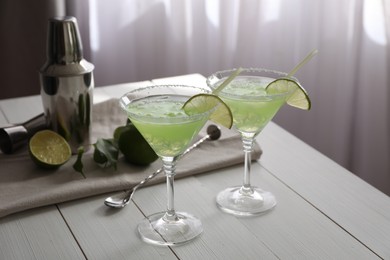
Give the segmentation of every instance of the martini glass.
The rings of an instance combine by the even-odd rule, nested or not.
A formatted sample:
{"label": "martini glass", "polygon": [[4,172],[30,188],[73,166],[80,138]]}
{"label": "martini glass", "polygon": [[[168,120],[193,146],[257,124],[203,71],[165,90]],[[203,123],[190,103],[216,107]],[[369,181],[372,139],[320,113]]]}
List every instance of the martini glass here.
{"label": "martini glass", "polygon": [[191,96],[201,93],[209,93],[209,90],[200,88],[182,85],[160,85],[137,89],[128,93],[121,97],[120,101],[120,105],[127,113],[128,117],[161,159],[166,177],[167,193],[167,207],[166,211],[153,214],[146,217],[138,226],[138,231],[142,240],[148,243],[158,245],[176,245],[185,243],[199,236],[203,231],[202,225],[200,220],[191,214],[184,212],[176,212],[174,205],[174,181],[176,161],[189,145],[190,143],[207,121],[209,116],[209,112],[202,113],[189,116],[181,109],[183,105]]}
{"label": "martini glass", "polygon": [[[244,175],[242,185],[231,187],[221,191],[217,196],[216,201],[218,207],[224,212],[240,216],[250,216],[264,213],[272,209],[277,203],[275,198],[272,193],[251,185],[250,181],[251,155],[255,138],[275,115],[292,93],[292,89],[284,93],[272,94],[268,94],[265,89],[268,84],[274,80],[281,77],[286,77],[287,73],[257,68],[249,68],[243,69],[239,76],[238,76],[218,94],[231,109],[233,116],[233,123],[234,127],[241,135],[245,155],[244,168]],[[212,89],[216,89],[234,70],[228,70],[215,73],[207,78],[207,83]]]}

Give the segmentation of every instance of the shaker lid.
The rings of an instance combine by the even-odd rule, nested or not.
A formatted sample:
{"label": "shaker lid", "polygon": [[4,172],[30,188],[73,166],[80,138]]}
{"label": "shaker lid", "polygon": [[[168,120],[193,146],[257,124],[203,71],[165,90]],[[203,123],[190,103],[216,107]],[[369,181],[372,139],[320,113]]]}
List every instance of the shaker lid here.
{"label": "shaker lid", "polygon": [[45,64],[41,69],[42,74],[50,76],[58,76],[77,75],[91,72],[94,68],[94,66],[83,58],[83,51],[81,39],[76,18],[71,16],[64,16],[60,17],[56,17],[50,18],[48,22],[47,43],[47,60]]}

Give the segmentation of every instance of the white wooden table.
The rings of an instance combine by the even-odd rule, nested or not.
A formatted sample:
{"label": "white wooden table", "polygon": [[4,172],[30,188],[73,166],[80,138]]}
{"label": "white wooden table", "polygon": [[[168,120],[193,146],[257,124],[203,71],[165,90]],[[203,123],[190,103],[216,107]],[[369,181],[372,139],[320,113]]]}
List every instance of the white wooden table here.
{"label": "white wooden table", "polygon": [[[0,259],[186,259],[390,259],[390,198],[276,125],[271,122],[257,138],[264,152],[260,161],[252,166],[252,183],[273,192],[277,198],[278,204],[275,209],[266,215],[250,218],[239,218],[225,214],[218,210],[214,202],[216,193],[227,186],[241,183],[243,167],[239,166],[223,169],[179,180],[175,182],[176,194],[176,209],[190,212],[201,218],[204,228],[204,234],[193,242],[177,247],[156,247],[144,243],[137,237],[136,225],[145,215],[165,209],[165,185],[161,184],[140,189],[134,197],[134,202],[120,210],[108,209],[102,202],[109,194],[38,208],[0,218]],[[0,125],[22,122],[43,111],[39,95],[0,101]],[[135,86],[150,85],[150,81],[95,88],[94,102],[98,102],[113,97],[119,97]],[[198,74],[153,80],[152,83],[205,84],[205,78]],[[0,168],[7,167],[0,162]]]}

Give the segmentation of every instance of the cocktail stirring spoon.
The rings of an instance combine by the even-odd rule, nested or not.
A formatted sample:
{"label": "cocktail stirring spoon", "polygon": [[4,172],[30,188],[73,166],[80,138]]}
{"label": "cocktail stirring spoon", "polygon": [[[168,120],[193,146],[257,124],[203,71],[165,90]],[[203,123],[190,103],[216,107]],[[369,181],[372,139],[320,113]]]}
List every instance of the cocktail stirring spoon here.
{"label": "cocktail stirring spoon", "polygon": [[[155,177],[164,170],[160,168],[150,175],[143,180],[131,189],[123,193],[106,198],[104,202],[105,205],[114,208],[123,208],[129,203],[133,196],[136,190]],[[186,150],[184,152],[181,157],[182,157],[191,151],[205,141],[209,139],[211,140],[215,140],[219,139],[221,135],[221,131],[219,127],[212,124],[207,127],[207,135],[206,135],[191,146]]]}

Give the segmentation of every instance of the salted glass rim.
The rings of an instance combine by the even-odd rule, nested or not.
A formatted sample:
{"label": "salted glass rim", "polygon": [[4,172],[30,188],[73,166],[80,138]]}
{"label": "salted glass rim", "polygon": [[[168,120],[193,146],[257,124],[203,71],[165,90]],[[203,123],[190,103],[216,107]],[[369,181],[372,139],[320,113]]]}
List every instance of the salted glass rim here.
{"label": "salted glass rim", "polygon": [[[250,76],[259,76],[268,77],[276,79],[281,78],[286,78],[288,75],[288,73],[270,69],[260,68],[255,68],[249,67],[251,68],[242,68],[242,71],[237,77],[245,75]],[[221,92],[225,96],[236,99],[257,100],[265,101],[271,99],[271,100],[284,97],[292,93],[295,89],[290,89],[292,90],[280,93],[261,95],[243,95],[228,93],[223,90]],[[227,77],[233,72],[238,69],[234,68],[233,69],[221,70],[214,73],[207,77],[206,82],[208,86],[213,90],[217,87],[213,87],[215,83],[221,81],[222,79]],[[262,73],[260,72],[266,73],[273,74],[280,77],[273,77],[269,75],[263,75],[257,74],[259,75],[252,75],[248,73]],[[292,76],[287,77],[290,78],[299,83],[298,79]],[[212,84],[211,80],[216,77],[219,80],[213,83]],[[219,76],[223,75],[223,77]]]}
{"label": "salted glass rim", "polygon": [[[162,85],[153,85],[142,87],[137,88],[126,93],[120,97],[119,102],[120,106],[126,113],[132,117],[139,119],[148,119],[148,122],[151,118],[155,122],[170,122],[179,123],[184,121],[181,120],[186,119],[184,122],[197,120],[204,118],[211,110],[203,112],[198,114],[177,116],[170,118],[159,116],[147,115],[149,116],[140,115],[136,113],[132,113],[131,111],[127,110],[127,106],[131,103],[138,100],[148,97],[169,96],[182,96],[190,98],[193,95],[203,93],[211,93],[211,90],[208,86],[207,88],[181,84],[166,84]],[[170,91],[166,93],[153,93],[153,89],[164,89],[164,88],[168,89],[181,88],[190,90],[191,88],[195,91],[199,90],[198,92],[194,92],[192,95],[184,93],[182,95],[180,92],[176,93]],[[131,98],[129,96],[140,93],[140,96],[135,96]]]}

